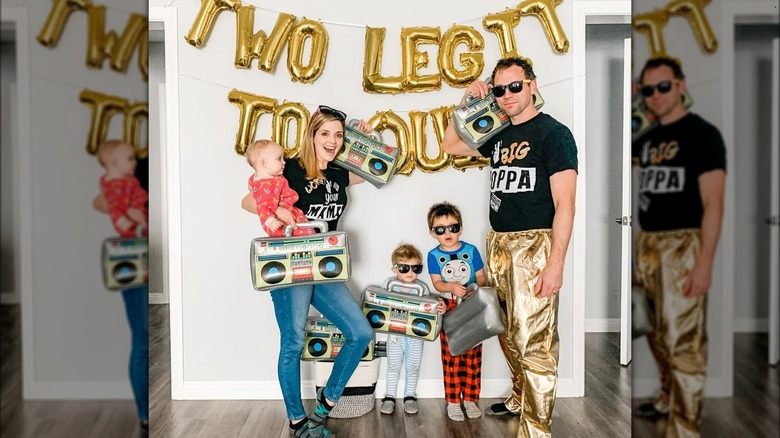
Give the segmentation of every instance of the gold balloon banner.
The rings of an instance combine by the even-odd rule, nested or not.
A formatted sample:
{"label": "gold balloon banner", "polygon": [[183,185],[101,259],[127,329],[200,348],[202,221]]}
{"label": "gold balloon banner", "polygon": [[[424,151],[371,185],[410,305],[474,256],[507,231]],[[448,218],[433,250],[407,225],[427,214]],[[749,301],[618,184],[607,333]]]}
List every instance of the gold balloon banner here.
{"label": "gold balloon banner", "polygon": [[650,58],[668,56],[664,41],[663,30],[671,16],[680,16],[687,20],[700,47],[707,53],[713,53],[717,51],[718,43],[707,18],[704,8],[712,0],[673,0],[662,9],[656,9],[647,13],[635,14],[633,18],[633,26],[636,30],[645,34],[649,47]]}
{"label": "gold balloon banner", "polygon": [[66,23],[73,12],[80,11],[87,13],[87,48],[86,65],[91,68],[102,69],[105,60],[110,58],[110,68],[118,72],[126,72],[134,48],[138,47],[138,67],[143,77],[144,81],[148,80],[148,20],[147,16],[135,13],[131,13],[120,37],[112,29],[106,33],[105,29],[106,13],[106,6],[92,4],[91,0],[52,0],[52,6],[45,22],[36,38],[39,43],[46,47],[55,48],[60,39]]}
{"label": "gold balloon banner", "polygon": [[90,107],[92,115],[86,148],[88,153],[92,155],[96,154],[99,145],[106,141],[111,119],[117,115],[124,116],[122,140],[133,146],[139,160],[148,157],[148,144],[142,144],[142,126],[148,122],[148,102],[135,102],[131,104],[127,99],[86,89],[79,94],[80,101]]}
{"label": "gold balloon banner", "polygon": [[[390,131],[395,139],[395,145],[399,150],[396,174],[410,175],[417,168],[426,173],[438,172],[450,166],[460,170],[475,167],[481,168],[489,165],[489,158],[451,156],[442,151],[440,145],[454,106],[438,107],[428,112],[420,111],[409,111],[409,123],[391,110],[378,112],[367,121],[376,132]],[[302,104],[294,102],[285,102],[281,104],[275,99],[234,89],[228,93],[228,101],[239,108],[239,120],[234,152],[243,156],[246,149],[255,137],[258,121],[263,114],[272,114],[271,140],[279,144],[284,148],[286,157],[291,158],[297,156],[310,119],[310,113]],[[430,114],[438,148],[436,155],[429,155],[426,137],[427,118]],[[121,102],[113,101],[107,96],[105,100],[103,114],[113,108],[121,106]],[[290,140],[290,125],[295,122],[294,140]]]}
{"label": "gold balloon banner", "polygon": [[[442,80],[452,87],[463,88],[480,77],[484,68],[483,50],[485,45],[483,37],[474,27],[456,24],[443,33],[439,27],[403,27],[400,33],[401,55],[401,72],[397,75],[385,75],[381,74],[383,47],[386,29],[366,27],[363,72],[363,90],[368,93],[382,93],[423,92],[440,90]],[[299,22],[294,15],[280,12],[275,25],[268,36],[263,29],[254,31],[255,6],[242,4],[240,0],[203,0],[185,40],[196,49],[205,44],[219,14],[227,10],[236,14],[236,38],[234,66],[241,69],[250,69],[252,59],[258,59],[258,69],[273,73],[284,45],[288,44],[287,69],[293,82],[312,83],[320,77],[325,66],[328,48],[328,34],[322,22],[303,18]],[[514,31],[522,16],[534,16],[538,18],[554,51],[562,54],[568,51],[569,44],[555,10],[564,0],[524,0],[513,9],[486,16],[483,21],[484,28],[495,34],[503,57],[520,56],[515,42]],[[439,54],[431,55],[419,46],[437,46]],[[433,65],[435,57],[436,73],[420,74],[420,70]],[[304,44],[311,39],[311,48],[308,59],[304,59]],[[461,44],[467,49],[455,59],[456,50]]]}

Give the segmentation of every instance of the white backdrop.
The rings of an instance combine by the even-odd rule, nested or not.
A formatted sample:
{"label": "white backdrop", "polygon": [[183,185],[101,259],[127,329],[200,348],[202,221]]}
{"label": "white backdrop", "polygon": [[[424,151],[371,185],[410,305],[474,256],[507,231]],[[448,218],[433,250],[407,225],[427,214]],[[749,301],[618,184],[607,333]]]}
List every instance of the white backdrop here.
{"label": "white backdrop", "polygon": [[[172,1],[178,17],[178,48],[180,185],[181,207],[181,225],[172,224],[169,233],[181,233],[182,291],[171,291],[172,325],[181,328],[182,370],[172,370],[173,398],[280,398],[276,376],[278,337],[270,295],[252,290],[247,264],[249,241],[261,233],[257,217],[239,209],[251,168],[233,151],[238,125],[238,108],[228,102],[227,95],[232,88],[285,101],[302,102],[311,112],[321,103],[346,111],[350,117],[369,119],[376,111],[392,110],[408,121],[408,110],[426,110],[457,103],[464,92],[443,83],[441,91],[392,95],[367,94],[362,89],[364,26],[386,27],[382,73],[387,76],[400,74],[400,27],[439,26],[443,32],[454,23],[474,26],[485,37],[486,68],[481,77],[488,76],[500,54],[495,35],[482,28],[482,17],[517,5],[498,1],[484,2],[477,7],[454,7],[452,2],[415,2],[402,0],[374,15],[366,14],[364,3],[356,0],[335,5],[290,3],[271,11],[256,9],[255,28],[270,31],[280,11],[325,21],[330,43],[323,75],[313,84],[292,83],[285,65],[286,48],[273,74],[257,70],[255,60],[249,70],[234,69],[235,15],[228,11],[218,16],[208,40],[199,48],[191,47],[183,38],[191,27],[198,9],[197,2]],[[464,240],[477,245],[484,255],[484,236],[488,230],[487,211],[488,172],[470,168],[464,172],[450,168],[430,175],[417,170],[410,176],[396,176],[388,186],[379,190],[368,184],[350,188],[350,202],[340,226],[350,234],[353,272],[349,285],[354,295],[391,274],[389,256],[394,246],[403,241],[415,244],[424,254],[436,244],[426,230],[425,214],[432,203],[447,200],[461,207],[464,218]],[[568,126],[573,125],[572,55],[554,53],[538,19],[524,16],[514,31],[520,54],[532,58],[547,112]],[[559,396],[571,395],[574,368],[572,270],[571,252],[567,260],[560,309],[561,356]],[[505,395],[510,386],[508,371],[496,339],[486,342],[483,365],[483,397]],[[437,341],[425,348],[419,391],[421,397],[442,397],[441,369]],[[585,41],[571,41],[572,2],[566,2],[555,9],[572,46]],[[256,139],[271,136],[271,115],[264,115],[259,120]],[[303,366],[304,385],[311,389],[311,367]],[[437,147],[430,122],[427,129],[429,150]],[[430,60],[435,69],[436,46],[425,45]],[[389,131],[383,136],[387,144],[396,145]],[[176,300],[180,298],[181,314],[177,314]],[[384,365],[378,390],[382,393]],[[432,67],[419,73],[433,73]]]}

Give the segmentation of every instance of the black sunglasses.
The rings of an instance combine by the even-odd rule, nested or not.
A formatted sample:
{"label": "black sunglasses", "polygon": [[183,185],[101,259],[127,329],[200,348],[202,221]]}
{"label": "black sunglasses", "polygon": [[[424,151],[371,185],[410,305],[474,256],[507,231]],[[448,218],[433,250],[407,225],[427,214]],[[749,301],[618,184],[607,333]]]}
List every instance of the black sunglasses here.
{"label": "black sunglasses", "polygon": [[452,233],[454,234],[459,232],[461,227],[461,225],[456,223],[457,224],[453,224],[444,226],[436,226],[432,227],[432,231],[437,235],[444,235],[447,229]]}
{"label": "black sunglasses", "polygon": [[668,81],[663,81],[655,85],[645,85],[640,88],[641,93],[645,97],[651,97],[656,89],[663,94],[668,93],[672,89],[673,81],[666,80]]}
{"label": "black sunglasses", "polygon": [[507,87],[511,93],[515,94],[521,92],[523,88],[523,84],[532,82],[532,80],[527,79],[520,81],[515,81],[507,85],[496,86],[492,87],[492,92],[495,97],[501,97],[505,94]]}
{"label": "black sunglasses", "polygon": [[329,115],[333,116],[342,121],[346,121],[346,114],[341,111],[321,104],[318,108],[318,112],[323,113],[321,114]]}
{"label": "black sunglasses", "polygon": [[403,274],[407,273],[411,269],[415,274],[419,274],[422,272],[423,266],[422,264],[408,265],[410,264],[396,264],[395,266],[399,273]]}

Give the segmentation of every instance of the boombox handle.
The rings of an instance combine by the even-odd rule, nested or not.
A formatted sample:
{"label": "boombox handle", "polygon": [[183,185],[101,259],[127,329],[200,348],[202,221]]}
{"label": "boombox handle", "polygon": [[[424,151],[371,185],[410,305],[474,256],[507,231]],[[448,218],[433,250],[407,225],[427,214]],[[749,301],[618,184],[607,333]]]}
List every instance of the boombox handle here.
{"label": "boombox handle", "polygon": [[416,290],[418,296],[423,297],[423,289],[421,285],[414,283],[408,283],[397,280],[391,280],[387,286],[387,291],[391,291],[394,286],[406,288]]}
{"label": "boombox handle", "polygon": [[[361,130],[360,132],[369,137],[380,143],[382,143],[381,135],[380,135],[378,131],[374,130],[372,130],[372,131],[368,133],[363,133]],[[348,127],[352,128],[357,129],[357,125],[359,124],[359,120],[357,119],[351,119],[347,124]]]}
{"label": "boombox handle", "polygon": [[[318,221],[312,221],[300,223],[296,224],[298,228],[314,228],[319,229],[319,233],[324,233],[328,232],[328,225],[326,221],[316,220]],[[291,237],[294,229],[293,225],[287,225],[284,229],[284,233],[285,237]]]}
{"label": "boombox handle", "polygon": [[473,283],[467,286],[467,292],[465,296],[463,297],[456,297],[457,303],[459,306],[463,301],[468,299],[472,296],[479,290],[479,286],[475,283]]}
{"label": "boombox handle", "polygon": [[[466,98],[465,102],[467,103],[475,99],[475,97],[470,94],[469,94],[465,96],[467,97]],[[489,88],[492,87],[492,79],[489,77],[485,79],[485,82]],[[492,90],[491,91],[490,89],[489,94],[492,94]]]}

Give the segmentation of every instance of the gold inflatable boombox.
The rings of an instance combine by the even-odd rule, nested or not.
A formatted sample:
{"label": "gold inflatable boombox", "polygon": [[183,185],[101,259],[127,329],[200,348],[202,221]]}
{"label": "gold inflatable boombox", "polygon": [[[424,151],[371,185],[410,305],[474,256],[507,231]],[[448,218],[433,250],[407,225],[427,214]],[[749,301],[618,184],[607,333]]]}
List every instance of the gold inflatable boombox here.
{"label": "gold inflatable boombox", "polygon": [[[631,127],[632,131],[632,141],[634,141],[647,132],[655,128],[658,124],[657,117],[647,108],[643,98],[640,93],[636,93],[632,102]],[[686,90],[682,97],[684,107],[687,109],[693,104],[693,100],[688,91]]]}
{"label": "gold inflatable boombox", "polygon": [[[468,95],[465,103],[456,107],[453,112],[452,117],[455,129],[461,139],[470,147],[476,150],[496,134],[511,124],[510,118],[506,114],[504,110],[500,108],[491,90],[484,98],[478,100]],[[538,111],[544,104],[544,100],[537,90],[533,97],[533,103]],[[487,81],[489,88],[491,83]]]}
{"label": "gold inflatable boombox", "polygon": [[103,240],[101,255],[102,265],[102,276],[105,287],[110,290],[118,290],[147,285],[148,281],[148,238],[122,238],[116,237]]}
{"label": "gold inflatable boombox", "polygon": [[[431,296],[422,296],[422,288],[416,284],[409,284],[397,281],[391,281],[387,290],[377,286],[368,286],[362,293],[362,310],[372,328],[377,332],[407,336],[432,341],[436,339],[441,329],[441,316],[438,312],[438,298]],[[393,287],[400,287],[417,290],[417,296],[406,293],[392,292]]]}
{"label": "gold inflatable boombox", "polygon": [[346,232],[327,232],[328,226],[326,221],[312,221],[298,224],[299,228],[317,228],[323,232],[312,235],[291,237],[292,227],[288,225],[285,230],[286,237],[265,237],[252,240],[250,250],[250,266],[253,286],[256,290],[265,291],[293,285],[347,281],[350,277],[350,262],[347,237]]}
{"label": "gold inflatable boombox", "polygon": [[335,159],[334,163],[345,169],[357,174],[376,187],[380,188],[389,182],[395,171],[399,149],[383,144],[380,137],[375,131],[370,134],[363,133],[356,128],[358,121],[354,119],[347,124],[344,140],[344,147]]}
{"label": "gold inflatable boombox", "polygon": [[[336,326],[331,322],[324,318],[309,317],[306,323],[305,329],[304,342],[301,357],[304,360],[331,360],[336,358],[341,350],[345,341],[344,336]],[[369,343],[361,359],[363,361],[369,361],[373,360],[375,356],[373,339]]]}

